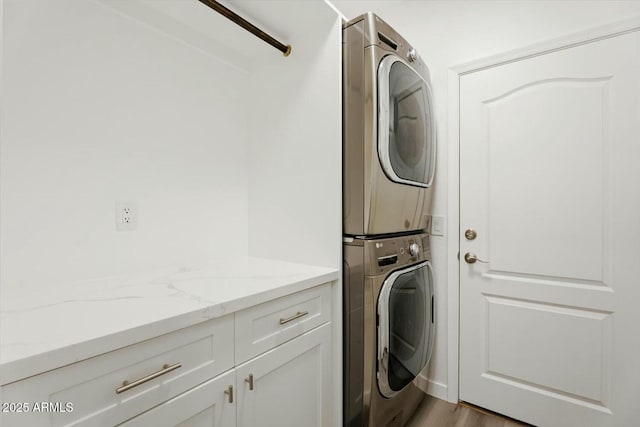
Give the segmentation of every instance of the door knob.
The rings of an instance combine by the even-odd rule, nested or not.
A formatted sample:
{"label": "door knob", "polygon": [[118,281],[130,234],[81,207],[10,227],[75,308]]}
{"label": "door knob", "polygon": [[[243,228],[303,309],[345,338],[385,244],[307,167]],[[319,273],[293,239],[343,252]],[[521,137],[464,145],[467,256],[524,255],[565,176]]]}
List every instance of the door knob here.
{"label": "door knob", "polygon": [[469,240],[473,240],[477,237],[477,233],[475,230],[471,229],[467,229],[464,234],[466,239]]}
{"label": "door knob", "polygon": [[489,263],[486,261],[481,260],[473,253],[467,252],[464,256],[464,260],[469,264],[473,264],[477,262],[484,263]]}

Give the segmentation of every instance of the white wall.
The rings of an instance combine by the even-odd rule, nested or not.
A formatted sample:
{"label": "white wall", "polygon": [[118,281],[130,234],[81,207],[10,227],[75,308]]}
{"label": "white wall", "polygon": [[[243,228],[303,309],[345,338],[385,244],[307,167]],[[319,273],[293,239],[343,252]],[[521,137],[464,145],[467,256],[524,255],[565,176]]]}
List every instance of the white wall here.
{"label": "white wall", "polygon": [[282,38],[293,43],[292,55],[287,58],[279,58],[252,71],[250,92],[254,98],[251,120],[249,159],[249,248],[252,255],[309,264],[340,268],[342,239],[341,155],[342,126],[341,101],[341,51],[340,22],[336,13],[323,2],[301,2],[291,1],[284,7],[267,7],[258,15],[268,19],[270,13],[275,15],[269,21],[278,29],[277,20],[296,21],[303,24],[290,29]]}
{"label": "white wall", "polygon": [[[341,23],[337,14],[322,1],[302,1],[297,0],[269,2],[259,1],[242,1],[239,5],[264,21],[267,28],[280,32],[279,39],[292,44],[292,54],[285,58],[277,52],[272,60],[263,62],[252,69],[249,87],[253,105],[251,110],[249,136],[249,255],[341,269],[342,261],[342,150]],[[333,285],[332,303],[333,425],[341,425],[342,415],[342,280]]]}
{"label": "white wall", "polygon": [[[367,11],[375,12],[395,28],[414,45],[430,68],[433,84],[439,144],[433,214],[447,216],[447,165],[450,160],[447,155],[447,96],[448,92],[447,83],[449,68],[456,65],[597,26],[640,15],[640,2],[634,1],[384,1],[362,1],[332,0],[333,4],[349,19]],[[457,359],[448,361],[447,286],[457,286],[456,278],[447,278],[448,262],[456,262],[457,248],[447,248],[447,237],[434,237],[432,239],[433,261],[437,285],[437,321],[436,344],[430,375],[432,380],[431,393],[443,398],[457,400],[457,384],[450,388],[455,391],[448,396],[448,379],[453,371],[457,371]]]}
{"label": "white wall", "polygon": [[[341,264],[341,146],[340,25],[336,13],[322,1],[240,1],[232,4],[241,14],[293,45],[293,54],[288,58],[196,1],[44,0],[4,0],[1,154],[1,284],[5,296],[15,288],[36,290],[97,277],[128,274],[141,270],[176,268],[239,255],[251,255],[338,268]],[[115,201],[136,201],[140,221],[136,231],[115,232]]]}
{"label": "white wall", "polygon": [[[229,6],[276,37],[293,45],[293,54],[288,58],[195,0],[0,0],[4,15],[2,23],[3,54],[0,141],[1,172],[0,203],[0,283],[2,296],[54,293],[60,285],[103,277],[200,265],[214,259],[249,255],[336,268],[341,268],[341,60],[340,19],[323,0],[231,1]],[[333,417],[336,426],[341,420],[341,280],[336,281],[333,297]],[[140,220],[136,231],[115,231],[115,201],[136,201]]]}
{"label": "white wall", "polygon": [[[92,0],[4,0],[2,28],[3,42],[0,204],[0,266],[3,297],[15,290],[54,289],[59,284],[144,270],[192,265],[248,252],[247,118],[244,89],[248,74],[223,63],[216,58]],[[137,201],[139,223],[137,231],[115,232],[115,200]]]}

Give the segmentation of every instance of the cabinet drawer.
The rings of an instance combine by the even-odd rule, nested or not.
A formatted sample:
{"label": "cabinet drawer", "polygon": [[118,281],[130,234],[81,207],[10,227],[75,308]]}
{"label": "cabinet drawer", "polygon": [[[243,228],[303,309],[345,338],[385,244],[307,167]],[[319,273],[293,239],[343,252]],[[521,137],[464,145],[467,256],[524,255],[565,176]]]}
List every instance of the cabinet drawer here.
{"label": "cabinet drawer", "polygon": [[[230,427],[236,425],[236,406],[235,399],[229,399],[235,394],[236,370],[231,370],[184,393],[118,426],[121,427],[175,426],[186,427],[198,427],[202,426],[211,427]],[[230,395],[224,393],[230,391]]]}
{"label": "cabinet drawer", "polygon": [[293,294],[249,308],[236,313],[235,322],[235,363],[239,364],[251,358],[331,320],[331,285],[329,283]]}
{"label": "cabinet drawer", "polygon": [[[3,400],[14,402],[59,402],[63,407],[69,402],[73,409],[67,412],[57,411],[47,413],[3,414],[2,425],[57,426],[94,426],[115,425],[159,404],[233,367],[233,316],[229,315],[161,336],[2,387]],[[115,391],[123,386],[123,381],[138,384],[127,390]]]}

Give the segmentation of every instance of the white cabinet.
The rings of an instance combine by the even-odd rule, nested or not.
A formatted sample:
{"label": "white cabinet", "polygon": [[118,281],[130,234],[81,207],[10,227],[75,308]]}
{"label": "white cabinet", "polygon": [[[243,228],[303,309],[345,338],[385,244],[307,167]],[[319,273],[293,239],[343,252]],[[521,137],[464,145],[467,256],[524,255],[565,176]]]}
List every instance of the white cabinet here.
{"label": "white cabinet", "polygon": [[331,372],[331,324],[326,324],[273,349],[237,367],[237,377],[238,427],[278,426],[283,427],[316,426],[330,426],[332,413]]}
{"label": "white cabinet", "polygon": [[[28,412],[0,413],[0,425],[37,427],[86,426],[116,425],[174,397],[233,367],[234,361],[233,335],[234,325],[233,315],[227,315],[145,341],[7,385],[2,387],[2,402],[20,402]],[[61,405],[64,409],[42,410],[41,402]],[[122,386],[125,381],[135,386],[123,391]],[[66,411],[66,404],[71,404],[72,408]]]}
{"label": "white cabinet", "polygon": [[302,291],[255,306],[235,313],[235,364],[238,365],[257,355],[273,348],[317,327],[331,320],[331,287],[327,284]]}
{"label": "white cabinet", "polygon": [[[4,386],[1,390],[3,402],[19,402],[32,410],[27,413],[0,413],[0,425],[42,427],[123,425],[128,427],[139,426],[221,427],[246,426],[330,426],[333,412],[331,334],[331,283],[322,285],[289,295],[216,319],[211,320]],[[63,406],[70,403],[73,410],[33,413],[35,402],[49,402]],[[239,347],[242,358],[235,357]]]}
{"label": "white cabinet", "polygon": [[127,427],[166,426],[171,427],[253,427],[269,426],[288,427],[311,426],[330,426],[332,412],[331,377],[331,354],[330,350],[331,324],[328,323],[277,347],[155,408],[121,425]]}

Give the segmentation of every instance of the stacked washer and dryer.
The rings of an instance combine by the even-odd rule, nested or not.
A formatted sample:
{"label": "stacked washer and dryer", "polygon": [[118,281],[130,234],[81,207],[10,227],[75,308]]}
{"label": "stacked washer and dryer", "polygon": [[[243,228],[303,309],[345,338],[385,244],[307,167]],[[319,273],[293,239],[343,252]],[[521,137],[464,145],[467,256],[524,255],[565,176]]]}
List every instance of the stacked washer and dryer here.
{"label": "stacked washer and dryer", "polygon": [[435,166],[435,129],[428,69],[411,45],[376,15],[368,13],[346,23],[343,27],[343,118],[344,342],[344,426],[403,426],[425,395],[416,385],[418,375],[425,374],[432,350],[434,335],[434,294],[430,255],[429,237],[426,231],[430,223],[431,189]]}

